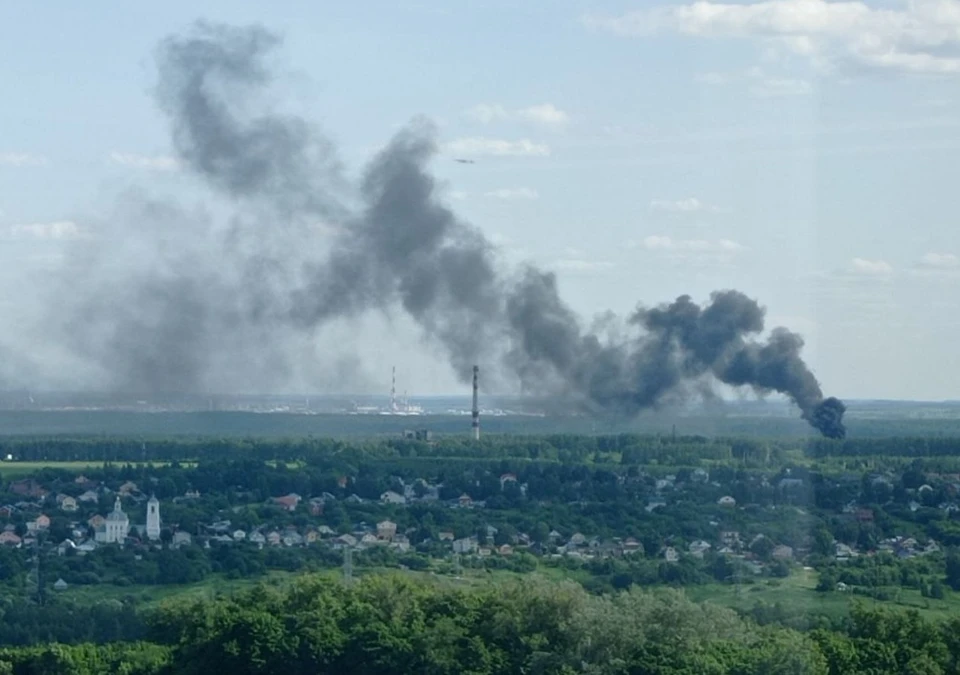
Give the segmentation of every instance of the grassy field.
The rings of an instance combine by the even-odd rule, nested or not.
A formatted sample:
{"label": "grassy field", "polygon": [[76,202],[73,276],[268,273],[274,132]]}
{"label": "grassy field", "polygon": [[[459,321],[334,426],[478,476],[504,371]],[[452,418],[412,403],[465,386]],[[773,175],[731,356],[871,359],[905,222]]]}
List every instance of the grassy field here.
{"label": "grassy field", "polygon": [[281,586],[291,581],[296,576],[288,572],[272,571],[260,578],[228,579],[218,575],[211,576],[199,583],[179,585],[151,586],[138,585],[132,586],[117,586],[110,584],[102,584],[86,586],[74,585],[63,591],[57,592],[52,591],[57,597],[83,604],[92,604],[105,601],[123,601],[127,599],[135,599],[140,607],[149,607],[170,598],[185,598],[208,599],[221,595],[234,593],[260,584]]}
{"label": "grassy field", "polygon": [[[99,468],[103,466],[103,462],[99,461],[2,461],[0,465],[0,475],[7,479],[27,475],[42,469],[50,468],[68,471],[76,473],[81,473],[92,468]],[[115,465],[122,465],[129,464],[135,466],[147,463],[139,462],[116,462]],[[169,462],[148,462],[152,466],[164,466]],[[196,463],[180,461],[180,466],[191,466]]]}
{"label": "grassy field", "polygon": [[764,580],[740,586],[739,592],[735,585],[712,584],[700,586],[692,586],[685,589],[688,596],[695,600],[711,602],[740,610],[748,611],[759,603],[770,605],[778,603],[791,612],[839,618],[848,612],[852,602],[860,602],[867,606],[880,606],[893,609],[915,609],[927,618],[940,619],[956,616],[960,609],[960,596],[952,593],[942,600],[923,598],[919,590],[901,589],[898,600],[879,601],[863,596],[850,593],[820,593],[815,590],[818,578],[814,570],[801,570],[782,580]]}
{"label": "grassy field", "polygon": [[[915,609],[927,619],[945,619],[960,614],[960,594],[950,594],[943,600],[923,598],[918,590],[903,589],[897,600],[879,601],[850,593],[820,593],[815,590],[817,575],[813,570],[801,570],[782,580],[759,580],[755,583],[742,585],[739,589],[734,585],[712,584],[686,587],[684,591],[693,601],[713,603],[746,612],[758,605],[781,605],[793,615],[826,616],[834,620],[844,617],[854,602],[893,609]],[[116,586],[109,584],[90,586],[73,586],[55,596],[84,604],[108,601],[134,600],[140,607],[150,607],[168,599],[207,599],[244,590],[259,584],[282,587],[292,582],[300,574],[274,571],[258,578],[228,579],[216,574],[197,584],[161,586]],[[356,570],[357,576],[382,573],[410,575],[436,583],[473,585],[502,582],[526,576],[505,570],[463,569],[460,578],[426,571],[401,571],[394,569],[368,568]],[[553,581],[568,579],[582,581],[588,576],[550,567],[543,567],[531,574]],[[322,572],[338,579],[342,575],[337,568]]]}
{"label": "grassy field", "polygon": [[55,468],[79,473],[92,467],[99,467],[103,465],[103,462],[87,461],[9,461],[5,462],[0,462],[0,474],[6,478],[18,476],[31,473],[44,468]]}

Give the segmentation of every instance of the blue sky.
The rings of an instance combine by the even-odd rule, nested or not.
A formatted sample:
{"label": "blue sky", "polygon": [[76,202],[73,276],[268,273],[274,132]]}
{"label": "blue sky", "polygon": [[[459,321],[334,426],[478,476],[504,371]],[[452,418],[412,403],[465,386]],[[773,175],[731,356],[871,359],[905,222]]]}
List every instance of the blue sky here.
{"label": "blue sky", "polygon": [[[684,292],[704,301],[712,289],[739,288],[767,306],[770,325],[782,323],[807,337],[806,357],[829,394],[864,398],[960,399],[956,338],[960,324],[960,192],[954,185],[960,150],[960,2],[953,0],[872,3],[775,0],[758,3],[473,1],[458,2],[272,3],[237,2],[91,3],[6,3],[0,6],[0,92],[0,280],[10,291],[3,309],[33,271],[57,264],[59,252],[130,186],[192,202],[208,198],[173,158],[168,129],[151,96],[157,42],[200,18],[239,24],[258,22],[283,34],[277,103],[319,123],[354,171],[410,117],[425,114],[437,123],[444,149],[434,166],[454,209],[498,243],[507,261],[533,260],[557,271],[564,296],[583,316],[668,300]],[[413,337],[378,338],[363,342],[374,383],[388,380],[388,362],[407,362],[409,389],[426,392],[450,391],[455,380]]]}

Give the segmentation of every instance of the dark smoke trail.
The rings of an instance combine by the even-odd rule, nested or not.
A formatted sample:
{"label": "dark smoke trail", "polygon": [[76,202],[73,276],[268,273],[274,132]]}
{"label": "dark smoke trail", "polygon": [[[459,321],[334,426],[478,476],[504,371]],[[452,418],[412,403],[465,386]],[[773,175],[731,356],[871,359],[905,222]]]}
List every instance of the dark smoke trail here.
{"label": "dark smoke trail", "polygon": [[[76,351],[121,374],[115,383],[141,382],[154,389],[197,391],[225,381],[224,374],[248,373],[253,382],[270,374],[281,378],[294,367],[296,350],[309,344],[316,330],[332,321],[374,311],[403,311],[417,322],[429,344],[441,347],[456,372],[467,382],[476,362],[504,381],[520,381],[526,392],[571,395],[590,410],[632,415],[710,380],[789,395],[809,422],[828,436],[843,436],[843,403],[823,398],[818,382],[799,356],[803,340],[782,328],[761,342],[765,312],[755,301],[736,291],[717,292],[703,308],[684,295],[668,305],[638,309],[619,335],[589,330],[559,296],[554,275],[529,266],[513,276],[497,268],[494,249],[477,229],[459,220],[438,196],[436,181],[426,168],[437,150],[433,125],[418,119],[399,132],[367,166],[358,189],[350,191],[331,144],[306,120],[273,112],[261,99],[274,78],[265,60],[280,40],[261,27],[237,28],[200,23],[187,35],[168,38],[160,46],[158,102],[170,120],[179,161],[209,186],[241,206],[227,228],[218,228],[204,218],[190,220],[169,207],[158,222],[137,234],[154,253],[150,265],[109,275],[73,316],[82,329],[72,338]],[[331,245],[321,252],[308,226],[321,218],[338,232]]]}

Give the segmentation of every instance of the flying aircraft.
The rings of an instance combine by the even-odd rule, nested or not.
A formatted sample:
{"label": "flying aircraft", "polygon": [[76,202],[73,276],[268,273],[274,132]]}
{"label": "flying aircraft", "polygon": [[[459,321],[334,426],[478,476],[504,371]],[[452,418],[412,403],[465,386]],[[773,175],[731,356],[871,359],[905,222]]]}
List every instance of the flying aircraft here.
{"label": "flying aircraft", "polygon": [[455,161],[459,163],[466,164],[474,164],[475,162],[474,160],[470,159],[456,158]]}

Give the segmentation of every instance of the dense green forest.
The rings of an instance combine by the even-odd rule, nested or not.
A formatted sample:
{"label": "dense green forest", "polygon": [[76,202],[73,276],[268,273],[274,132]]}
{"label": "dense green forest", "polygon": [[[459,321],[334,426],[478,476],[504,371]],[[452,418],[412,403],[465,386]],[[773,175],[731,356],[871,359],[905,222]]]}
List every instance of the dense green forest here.
{"label": "dense green forest", "polygon": [[843,629],[802,632],[776,625],[761,626],[724,608],[694,603],[678,591],[633,589],[598,598],[574,585],[534,580],[461,586],[413,581],[399,576],[367,577],[350,586],[324,577],[306,577],[282,592],[262,587],[225,599],[169,602],[148,615],[145,639],[137,642],[13,648],[0,651],[0,673],[24,674],[53,673],[80,675],[106,672],[149,675],[225,672],[241,674],[361,673],[365,675],[408,673],[492,675],[522,673],[560,674],[589,673],[670,675],[675,674],[800,675],[960,673],[960,618],[936,625],[915,614],[855,608]]}
{"label": "dense green forest", "polygon": [[586,435],[555,434],[517,436],[487,434],[478,443],[465,436],[442,436],[427,442],[392,436],[351,439],[299,437],[284,438],[246,437],[126,437],[0,436],[0,457],[24,461],[155,462],[236,459],[296,461],[324,460],[335,455],[369,459],[410,458],[518,459],[572,463],[698,465],[704,462],[743,462],[757,466],[771,466],[799,456],[811,459],[889,457],[924,458],[960,457],[960,436],[916,437],[895,437],[880,439],[773,439],[721,436],[662,434],[640,434]]}

